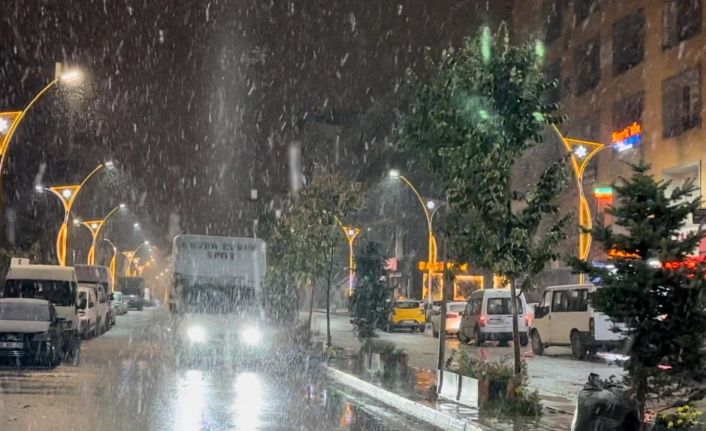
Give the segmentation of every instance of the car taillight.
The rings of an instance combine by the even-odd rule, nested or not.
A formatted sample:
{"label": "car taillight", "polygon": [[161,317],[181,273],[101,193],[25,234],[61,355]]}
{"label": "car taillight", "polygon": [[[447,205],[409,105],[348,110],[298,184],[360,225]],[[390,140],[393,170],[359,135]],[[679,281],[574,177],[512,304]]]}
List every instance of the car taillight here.
{"label": "car taillight", "polygon": [[528,316],[524,316],[525,326],[528,327],[530,326],[530,317]]}
{"label": "car taillight", "polygon": [[595,318],[591,317],[589,319],[589,329],[591,336],[594,336],[595,334],[595,324],[594,319]]}
{"label": "car taillight", "polygon": [[486,321],[487,319],[485,315],[481,315],[479,319],[479,324],[482,328],[483,327],[486,325]]}
{"label": "car taillight", "polygon": [[446,314],[446,318],[448,319],[449,318],[453,318],[458,317],[454,314]]}

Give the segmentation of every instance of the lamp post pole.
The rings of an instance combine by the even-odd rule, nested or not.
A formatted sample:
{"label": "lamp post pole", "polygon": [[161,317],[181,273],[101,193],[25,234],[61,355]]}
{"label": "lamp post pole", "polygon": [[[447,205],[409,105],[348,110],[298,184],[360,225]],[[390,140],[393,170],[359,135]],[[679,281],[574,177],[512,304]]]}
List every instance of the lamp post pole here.
{"label": "lamp post pole", "polygon": [[49,191],[60,200],[64,209],[64,217],[56,238],[56,249],[57,259],[60,266],[66,266],[66,258],[68,235],[68,224],[71,212],[76,199],[82,188],[87,182],[91,178],[102,169],[108,167],[112,167],[112,161],[100,164],[84,178],[81,184],[56,186],[45,188],[41,186],[36,186],[37,191]]}
{"label": "lamp post pole", "polygon": [[353,287],[355,272],[354,249],[354,242],[358,235],[360,234],[361,230],[360,228],[351,226],[340,226],[347,240],[349,248],[349,288],[348,295],[351,296],[353,291]]}
{"label": "lamp post pole", "polygon": [[118,251],[116,245],[110,240],[104,237],[103,241],[105,241],[112,247],[113,253],[109,265],[109,270],[111,274],[111,277],[113,285],[113,290],[115,289],[116,277],[116,269],[117,257]]}
{"label": "lamp post pole", "polygon": [[97,240],[100,233],[102,229],[105,224],[114,213],[119,209],[125,208],[125,204],[121,204],[113,208],[103,219],[89,220],[80,222],[80,224],[88,229],[91,234],[92,238],[92,242],[88,252],[87,261],[87,265],[95,265],[95,256]]}
{"label": "lamp post pole", "polygon": [[[592,236],[590,231],[592,227],[592,217],[589,205],[583,187],[583,176],[590,160],[595,157],[598,153],[609,146],[601,143],[565,137],[554,124],[552,128],[560,139],[565,149],[569,155],[573,173],[576,180],[578,192],[578,218],[579,230],[578,253],[579,259],[584,261],[588,259],[592,240]],[[585,275],[580,273],[579,278],[579,284],[585,283]]]}
{"label": "lamp post pole", "polygon": [[438,210],[443,204],[439,204],[433,200],[425,201],[411,182],[397,170],[391,170],[388,175],[392,178],[400,178],[413,192],[423,209],[427,224],[428,236],[428,249],[427,272],[427,282],[428,302],[430,305],[433,301],[433,292],[432,294],[434,265],[436,261],[436,242],[433,230],[433,218]]}

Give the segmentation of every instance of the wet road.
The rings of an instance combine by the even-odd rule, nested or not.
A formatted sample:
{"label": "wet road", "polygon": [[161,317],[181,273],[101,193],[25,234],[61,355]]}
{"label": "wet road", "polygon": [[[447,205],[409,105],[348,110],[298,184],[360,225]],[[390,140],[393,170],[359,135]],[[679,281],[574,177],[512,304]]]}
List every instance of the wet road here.
{"label": "wet road", "polygon": [[411,429],[430,429],[425,425],[414,423],[367,399],[351,397],[324,383],[301,377],[302,371],[238,369],[222,366],[207,368],[177,367],[166,330],[166,315],[157,310],[146,310],[119,317],[117,326],[107,333],[93,340],[83,342],[79,367],[61,366],[53,370],[32,369],[28,370],[0,369],[0,431],[87,430],[349,430],[387,431]]}

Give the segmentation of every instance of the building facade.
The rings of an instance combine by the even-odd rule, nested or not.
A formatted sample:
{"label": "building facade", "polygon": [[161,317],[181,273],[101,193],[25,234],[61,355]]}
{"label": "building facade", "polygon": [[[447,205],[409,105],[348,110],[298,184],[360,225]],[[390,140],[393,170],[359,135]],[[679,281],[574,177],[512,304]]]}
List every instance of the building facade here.
{"label": "building facade", "polygon": [[[658,179],[673,180],[672,188],[680,185],[687,177],[695,180],[699,196],[706,185],[706,180],[701,172],[706,153],[706,134],[702,126],[704,85],[702,71],[706,41],[702,0],[547,0],[543,1],[516,1],[514,8],[511,28],[515,41],[543,40],[545,49],[545,71],[559,83],[547,96],[548,100],[559,104],[560,112],[567,118],[559,127],[564,136],[607,144],[588,166],[583,183],[594,216],[603,217],[602,210],[611,200],[611,185],[618,177],[629,173],[629,166],[624,162],[634,163],[642,159],[651,165],[652,172]],[[576,191],[566,192],[564,208],[576,207]],[[684,228],[684,232],[697,229],[697,220],[691,219]],[[594,244],[590,257],[596,260],[603,257]],[[561,146],[557,138],[548,135]]]}

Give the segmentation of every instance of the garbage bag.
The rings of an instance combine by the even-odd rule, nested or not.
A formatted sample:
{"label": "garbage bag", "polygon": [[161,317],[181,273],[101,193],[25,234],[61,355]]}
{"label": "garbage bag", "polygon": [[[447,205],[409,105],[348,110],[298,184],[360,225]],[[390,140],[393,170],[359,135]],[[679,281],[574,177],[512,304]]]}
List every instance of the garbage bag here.
{"label": "garbage bag", "polygon": [[639,431],[640,427],[639,413],[636,403],[627,392],[611,382],[601,380],[597,374],[591,373],[587,382],[579,393],[576,410],[573,419],[571,431]]}

